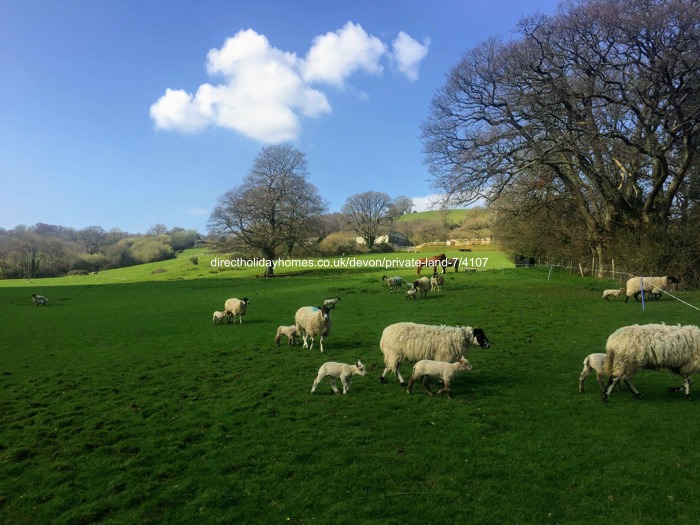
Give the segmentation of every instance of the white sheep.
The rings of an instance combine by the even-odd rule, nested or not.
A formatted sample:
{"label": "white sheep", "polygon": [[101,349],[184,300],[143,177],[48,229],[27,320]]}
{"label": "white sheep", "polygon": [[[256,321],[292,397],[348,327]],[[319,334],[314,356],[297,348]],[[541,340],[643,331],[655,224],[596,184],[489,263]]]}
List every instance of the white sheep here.
{"label": "white sheep", "polygon": [[342,300],[338,297],[334,297],[336,298],[331,298],[324,300],[323,306],[327,306],[330,308],[335,308],[336,303]]}
{"label": "white sheep", "polygon": [[339,394],[336,384],[336,379],[340,378],[343,388],[343,394],[347,394],[354,375],[359,375],[364,376],[366,373],[365,367],[359,360],[353,364],[349,364],[333,362],[326,362],[320,367],[316,378],[312,386],[311,393],[312,395],[320,381],[326,376],[330,377],[331,387],[335,394]]}
{"label": "white sheep", "polygon": [[416,361],[427,359],[448,362],[455,362],[465,355],[470,347],[477,346],[484,348],[490,348],[490,343],[482,328],[423,325],[410,322],[401,322],[387,326],[383,331],[380,343],[380,347],[384,357],[385,368],[380,377],[380,382],[384,383],[386,373],[392,371],[396,374],[400,384],[404,385],[404,380],[399,371],[400,364],[403,360]]}
{"label": "white sheep", "polygon": [[47,305],[48,301],[49,300],[45,297],[41,295],[32,294],[32,298],[36,305]]}
{"label": "white sheep", "polygon": [[406,300],[411,299],[416,300],[417,290],[413,288],[408,290],[405,293],[405,298]]}
{"label": "white sheep", "polygon": [[436,273],[434,273],[431,278],[430,280],[431,286],[431,290],[434,291],[441,291],[442,286],[444,283],[444,276],[440,274]]}
{"label": "white sheep", "polygon": [[297,333],[295,324],[288,326],[280,326],[278,327],[275,339],[276,344],[279,348],[282,336],[288,336],[288,346],[292,346],[296,344],[296,339]]}
{"label": "white sheep", "polygon": [[414,289],[417,289],[419,291],[421,298],[426,298],[428,292],[431,288],[431,283],[430,278],[426,277],[422,277],[413,283]]}
{"label": "white sheep", "polygon": [[407,394],[411,393],[414,382],[423,378],[422,384],[430,396],[434,395],[429,385],[430,378],[441,379],[444,387],[437,392],[438,396],[444,392],[451,398],[450,383],[453,377],[460,371],[467,371],[473,368],[466,358],[462,357],[459,360],[452,363],[448,363],[443,361],[425,360],[418,361],[413,367],[413,371],[408,383]]}
{"label": "white sheep", "polygon": [[246,313],[249,302],[248,298],[242,298],[244,299],[233,298],[229,298],[225,303],[224,311],[227,318],[227,323],[235,322],[235,318],[238,317],[239,319],[239,324],[242,324],[242,316]]}
{"label": "white sheep", "polygon": [[639,301],[642,290],[642,282],[643,284],[643,290],[645,297],[649,296],[654,299],[658,300],[661,296],[663,291],[671,285],[679,282],[677,278],[673,276],[655,277],[644,277],[636,276],[628,279],[626,286],[626,296],[625,303],[632,296]]}
{"label": "white sheep", "polygon": [[637,399],[642,399],[641,395],[629,381],[641,369],[667,369],[684,378],[684,387],[671,387],[668,391],[679,391],[684,388],[686,398],[690,399],[691,374],[700,371],[700,329],[695,325],[675,326],[659,324],[625,326],[609,335],[606,345],[605,373],[610,377],[602,398],[607,403],[611,391],[620,380],[624,381]]}
{"label": "white sheep", "polygon": [[[332,324],[332,321],[329,312],[328,306],[316,307],[307,307],[300,307],[295,314],[295,325],[297,334],[301,336],[303,340],[303,347],[312,349],[314,342],[316,336],[320,336],[320,351],[323,352],[323,337],[329,335]],[[311,337],[311,346],[309,347],[307,341],[307,337]]]}
{"label": "white sheep", "polygon": [[603,291],[603,295],[601,296],[607,301],[611,300],[608,298],[613,297],[613,301],[616,301],[619,296],[625,290],[621,289],[607,289]]}
{"label": "white sheep", "polygon": [[396,293],[398,289],[402,287],[404,280],[400,277],[397,276],[391,277],[384,275],[381,280],[385,281],[388,285],[391,293]]}
{"label": "white sheep", "polygon": [[215,311],[212,318],[213,324],[222,324],[225,318],[226,317],[224,312],[219,311]]}
{"label": "white sheep", "polygon": [[604,362],[606,357],[606,353],[592,353],[585,358],[583,362],[584,366],[579,378],[579,392],[584,393],[584,383],[586,378],[592,371],[596,371],[597,381],[602,391],[605,391],[604,374]]}

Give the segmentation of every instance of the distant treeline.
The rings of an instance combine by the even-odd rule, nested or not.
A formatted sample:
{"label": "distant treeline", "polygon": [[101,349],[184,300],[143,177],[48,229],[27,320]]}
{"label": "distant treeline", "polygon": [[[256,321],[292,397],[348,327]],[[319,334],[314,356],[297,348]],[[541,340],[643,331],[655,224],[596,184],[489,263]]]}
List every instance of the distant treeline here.
{"label": "distant treeline", "polygon": [[153,226],[146,234],[131,234],[118,229],[106,231],[101,226],[92,226],[81,229],[38,223],[33,226],[18,226],[11,230],[0,229],[0,279],[51,277],[55,276],[90,273],[102,270],[123,267],[173,258],[176,252],[194,246],[201,238],[199,232],[176,227],[168,229],[162,224]]}

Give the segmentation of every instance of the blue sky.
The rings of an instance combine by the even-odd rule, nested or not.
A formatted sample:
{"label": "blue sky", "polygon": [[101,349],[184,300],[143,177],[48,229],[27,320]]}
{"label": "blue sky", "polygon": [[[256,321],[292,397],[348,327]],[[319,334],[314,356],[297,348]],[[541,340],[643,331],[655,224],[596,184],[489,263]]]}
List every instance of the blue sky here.
{"label": "blue sky", "polygon": [[339,211],[348,196],[370,190],[412,197],[421,208],[433,192],[423,160],[420,125],[428,115],[430,101],[463,53],[493,34],[508,39],[519,18],[536,12],[553,13],[557,1],[478,0],[338,1],[161,1],[93,0],[73,1],[0,0],[0,227],[8,229],[40,222],[80,228],[95,225],[141,234],[157,222],[205,232],[208,216],[218,197],[243,181],[262,146],[287,142],[306,154],[310,180],[329,203],[329,211]]}

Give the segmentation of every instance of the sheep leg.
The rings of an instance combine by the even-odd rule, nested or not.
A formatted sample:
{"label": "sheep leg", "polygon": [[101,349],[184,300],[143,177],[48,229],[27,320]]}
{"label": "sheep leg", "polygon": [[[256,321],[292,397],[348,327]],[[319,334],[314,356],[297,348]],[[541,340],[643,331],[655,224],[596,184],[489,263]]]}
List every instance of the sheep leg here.
{"label": "sheep leg", "polygon": [[[584,385],[586,377],[590,374],[591,370],[591,369],[588,365],[588,363],[586,363],[580,375],[579,382],[579,391],[580,393],[584,393]],[[601,387],[604,392],[605,388],[604,387],[601,383]],[[599,380],[600,382],[600,377]]]}
{"label": "sheep leg", "polygon": [[604,379],[604,375],[599,373],[596,373],[597,377],[598,383],[602,391],[606,390],[605,389]]}
{"label": "sheep leg", "polygon": [[[323,352],[323,335],[321,335],[320,338],[320,352]],[[312,342],[313,344],[313,339]]]}
{"label": "sheep leg", "polygon": [[352,377],[347,378],[343,377],[341,377],[341,382],[343,386],[343,394],[347,394],[352,381]]}
{"label": "sheep leg", "polygon": [[684,376],[684,385],[676,387],[669,387],[667,392],[679,392],[684,389],[686,399],[690,400],[690,386],[694,383],[690,376]]}
{"label": "sheep leg", "polygon": [[407,389],[407,394],[411,394],[413,386],[414,383],[416,379],[413,374],[411,376],[409,379],[409,381]]}
{"label": "sheep leg", "polygon": [[624,381],[625,383],[630,389],[632,393],[636,399],[642,399],[642,396],[637,390],[634,386],[629,380],[625,379]]}
{"label": "sheep leg", "polygon": [[339,394],[339,392],[336,385],[336,378],[331,378],[330,383],[331,381],[331,387],[335,394]]}
{"label": "sheep leg", "polygon": [[424,376],[422,383],[424,388],[428,393],[431,397],[432,396],[434,395],[430,387],[429,382],[430,379],[429,376]]}
{"label": "sheep leg", "polygon": [[303,344],[303,348],[308,348],[308,344],[307,339],[308,335],[304,330],[302,333]]}
{"label": "sheep leg", "polygon": [[604,402],[608,402],[608,399],[611,392],[620,379],[619,377],[615,377],[611,375],[611,376],[607,385],[604,391],[603,392],[602,401]]}
{"label": "sheep leg", "polygon": [[311,393],[312,394],[314,393],[317,386],[324,376],[321,374],[319,374],[315,380],[312,386]]}
{"label": "sheep leg", "polygon": [[439,395],[445,392],[447,392],[447,396],[451,399],[452,398],[451,393],[449,386],[449,381],[444,381],[443,379],[443,384],[444,384],[443,388],[438,391],[437,394]]}

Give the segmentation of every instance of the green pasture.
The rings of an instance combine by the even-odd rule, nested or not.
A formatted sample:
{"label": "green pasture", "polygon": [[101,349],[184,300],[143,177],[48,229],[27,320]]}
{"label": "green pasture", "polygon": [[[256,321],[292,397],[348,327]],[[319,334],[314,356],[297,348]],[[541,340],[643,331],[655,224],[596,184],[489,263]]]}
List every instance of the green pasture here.
{"label": "green pasture", "polygon": [[427,221],[441,221],[446,220],[452,223],[457,224],[461,223],[469,216],[483,211],[485,210],[476,208],[474,209],[460,209],[438,210],[425,211],[421,212],[405,214],[394,218],[394,221],[399,222],[416,221],[414,220]]}
{"label": "green pasture", "polygon": [[[645,398],[639,402],[623,387],[604,405],[594,375],[588,378],[586,394],[578,394],[578,377],[586,354],[603,351],[607,335],[624,324],[656,322],[698,324],[700,312],[667,297],[647,304],[602,301],[601,291],[616,284],[556,271],[504,267],[470,273],[448,271],[444,289],[416,302],[388,292],[381,268],[284,271],[274,279],[257,278],[255,269],[215,271],[202,256],[197,267],[183,259],[67,280],[4,283],[0,288],[0,524],[236,523],[393,524],[444,523],[623,524],[696,524],[699,516],[700,455],[695,428],[700,409],[700,389],[696,383],[695,402],[665,391],[681,380],[665,371],[639,373],[634,383]],[[383,363],[378,344],[383,327],[398,321],[482,327],[492,342],[491,349],[473,349],[468,357],[474,368],[453,381],[453,399],[430,397],[417,385],[410,397],[390,373],[388,384],[379,384]],[[296,308],[340,296],[324,351],[273,345],[277,325],[292,324]],[[359,358],[367,367],[367,376],[355,378],[348,396],[334,396],[326,379],[311,396],[310,392],[318,367],[325,361],[351,362]],[[211,314],[233,296],[250,298],[249,310],[240,325],[212,325]],[[677,296],[700,306],[700,292],[680,291]],[[50,302],[45,308],[33,305],[30,293],[46,294]],[[402,364],[402,374],[408,379],[412,364]],[[414,271],[390,272],[411,277]]]}

